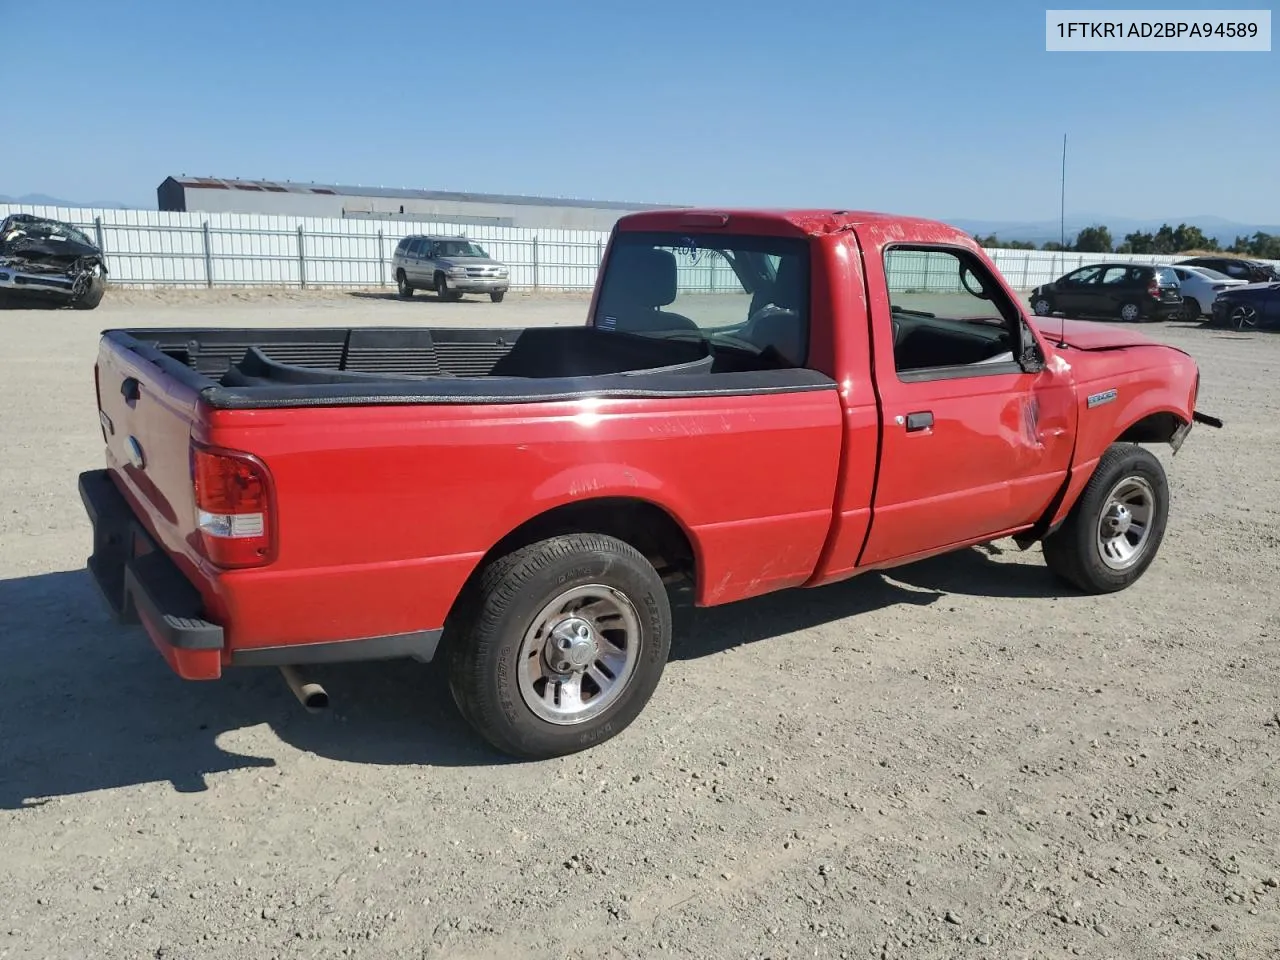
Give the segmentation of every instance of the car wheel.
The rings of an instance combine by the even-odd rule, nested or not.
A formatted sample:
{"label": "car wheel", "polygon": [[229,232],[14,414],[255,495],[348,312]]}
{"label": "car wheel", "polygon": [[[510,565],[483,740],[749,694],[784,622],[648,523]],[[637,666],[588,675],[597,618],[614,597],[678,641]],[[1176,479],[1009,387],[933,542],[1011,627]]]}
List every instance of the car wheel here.
{"label": "car wheel", "polygon": [[1258,322],[1258,316],[1255,308],[1247,304],[1242,304],[1232,309],[1229,318],[1231,327],[1241,330],[1256,327]]}
{"label": "car wheel", "polygon": [[634,547],[613,537],[574,533],[534,543],[490,563],[446,630],[450,686],[459,711],[487,742],[507,754],[526,759],[544,759],[581,751],[618,735],[636,718],[652,695],[662,675],[670,649],[672,616],[669,596],[657,571]]}
{"label": "car wheel", "polygon": [[1141,318],[1141,308],[1137,303],[1127,302],[1121,305],[1119,311],[1119,318],[1127,322],[1135,322]]}
{"label": "car wheel", "polygon": [[1054,309],[1053,304],[1048,298],[1040,297],[1034,300],[1032,305],[1034,313],[1038,316],[1048,316],[1052,314]]}
{"label": "car wheel", "polygon": [[505,295],[505,291],[495,291],[490,293],[491,302],[498,303],[503,301]]}
{"label": "car wheel", "polygon": [[85,310],[93,310],[99,305],[105,296],[106,286],[106,279],[101,276],[93,276],[89,280],[84,292],[71,301],[72,309]]}
{"label": "car wheel", "polygon": [[396,276],[398,292],[401,297],[408,298],[412,297],[415,289],[408,283],[406,273],[402,270],[398,270]]}
{"label": "car wheel", "polygon": [[1201,317],[1202,311],[1201,306],[1195,298],[1186,298],[1183,303],[1182,312],[1183,319],[1189,322],[1195,322]]}
{"label": "car wheel", "polygon": [[1170,495],[1166,476],[1160,461],[1145,448],[1126,443],[1109,446],[1080,497],[1059,529],[1044,539],[1042,549],[1046,564],[1058,577],[1089,593],[1108,593],[1123,589],[1139,579],[1155,558],[1163,538],[1168,516]]}
{"label": "car wheel", "polygon": [[451,291],[448,287],[447,281],[444,274],[437,272],[434,277],[434,288],[438,298],[443,301],[450,301],[459,299],[462,295],[456,291]]}

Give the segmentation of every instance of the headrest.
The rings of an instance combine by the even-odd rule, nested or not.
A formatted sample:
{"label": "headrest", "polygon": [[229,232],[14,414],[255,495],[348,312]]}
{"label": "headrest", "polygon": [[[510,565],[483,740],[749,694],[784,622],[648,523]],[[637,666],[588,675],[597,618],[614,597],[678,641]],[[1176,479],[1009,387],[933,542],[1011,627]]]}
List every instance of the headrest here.
{"label": "headrest", "polygon": [[650,247],[620,245],[611,250],[606,271],[606,288],[603,294],[610,304],[635,308],[652,308],[668,305],[675,300],[677,289],[677,270],[675,257],[671,252]]}
{"label": "headrest", "polygon": [[804,262],[803,258],[796,256],[785,256],[780,259],[770,299],[773,304],[784,309],[798,309],[803,306],[806,292],[803,287],[804,279],[802,268]]}

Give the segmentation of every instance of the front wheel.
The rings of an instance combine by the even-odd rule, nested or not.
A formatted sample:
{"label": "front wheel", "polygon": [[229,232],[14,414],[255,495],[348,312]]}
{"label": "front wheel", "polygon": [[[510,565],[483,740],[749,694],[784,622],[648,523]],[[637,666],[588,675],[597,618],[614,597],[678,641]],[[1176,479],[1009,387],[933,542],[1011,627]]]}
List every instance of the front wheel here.
{"label": "front wheel", "polygon": [[1044,539],[1042,547],[1046,563],[1056,575],[1088,593],[1108,593],[1124,589],[1141,577],[1157,555],[1167,523],[1170,495],[1167,479],[1160,461],[1148,451],[1133,444],[1121,443],[1108,447],[1080,497],[1059,529]]}
{"label": "front wheel", "polygon": [[505,291],[494,291],[490,293],[491,302],[498,303],[503,301],[505,295]]}
{"label": "front wheel", "polygon": [[1033,311],[1037,316],[1046,317],[1052,314],[1054,310],[1054,305],[1048,298],[1042,297],[1038,297],[1032,302]]}
{"label": "front wheel", "polygon": [[660,576],[642,554],[621,540],[593,533],[558,536],[527,546],[491,563],[447,630],[450,685],[454,700],[466,720],[496,749],[523,759],[544,759],[581,751],[618,735],[635,719],[654,693],[668,658],[672,628],[670,601]]}
{"label": "front wheel", "polygon": [[73,299],[71,304],[73,309],[84,310],[93,310],[100,304],[104,297],[106,289],[106,279],[100,275],[96,275],[89,278],[83,291]]}

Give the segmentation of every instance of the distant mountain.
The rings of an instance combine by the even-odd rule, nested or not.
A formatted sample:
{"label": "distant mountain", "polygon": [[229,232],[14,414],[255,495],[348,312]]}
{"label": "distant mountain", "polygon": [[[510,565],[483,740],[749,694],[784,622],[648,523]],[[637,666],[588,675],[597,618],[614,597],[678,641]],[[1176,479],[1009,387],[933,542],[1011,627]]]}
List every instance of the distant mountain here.
{"label": "distant mountain", "polygon": [[[1069,243],[1073,236],[1087,226],[1102,225],[1107,227],[1116,243],[1120,243],[1125,235],[1134,232],[1154,232],[1166,223],[1174,228],[1183,223],[1200,228],[1207,236],[1215,238],[1221,245],[1229,245],[1239,236],[1252,236],[1257,231],[1280,236],[1280,225],[1241,223],[1210,215],[1190,216],[1177,216],[1155,219],[1137,219],[1099,214],[1094,216],[1072,216],[1065,219],[1066,238]],[[1058,220],[1028,221],[1002,221],[961,218],[941,218],[970,234],[986,236],[994,233],[999,240],[1034,242],[1038,245],[1048,241],[1057,241],[1060,237],[1060,225]]]}
{"label": "distant mountain", "polygon": [[17,197],[0,195],[0,203],[11,204],[85,208],[108,209],[130,209],[130,205],[115,201],[76,201],[63,199],[42,194],[29,194]]}

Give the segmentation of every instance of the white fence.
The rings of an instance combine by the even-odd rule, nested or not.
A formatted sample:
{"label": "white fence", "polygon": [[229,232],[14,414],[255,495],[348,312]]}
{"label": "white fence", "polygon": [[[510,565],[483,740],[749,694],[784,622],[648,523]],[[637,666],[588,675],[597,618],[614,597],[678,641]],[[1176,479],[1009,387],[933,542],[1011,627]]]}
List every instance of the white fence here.
{"label": "white fence", "polygon": [[[302,287],[392,287],[389,264],[396,245],[405,235],[422,233],[465,234],[510,267],[513,289],[584,290],[593,286],[608,232],[504,227],[396,220],[313,218],[270,215],[45,207],[0,204],[0,217],[19,211],[73,223],[105,249],[111,283],[143,287],[287,286]],[[991,248],[987,253],[1014,289],[1027,290],[1085,264],[1103,259],[1150,264],[1171,263],[1173,256],[1068,253]],[[683,290],[715,292],[737,284],[727,265],[708,262],[682,268],[680,285]],[[894,287],[938,291],[958,289],[952,274],[914,269],[906,260],[889,280]]]}

